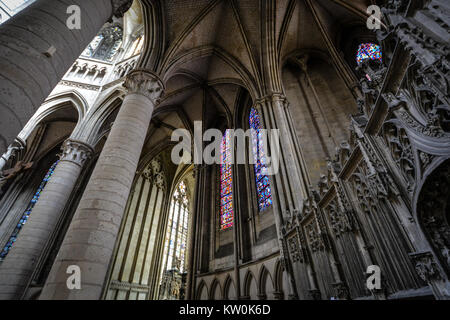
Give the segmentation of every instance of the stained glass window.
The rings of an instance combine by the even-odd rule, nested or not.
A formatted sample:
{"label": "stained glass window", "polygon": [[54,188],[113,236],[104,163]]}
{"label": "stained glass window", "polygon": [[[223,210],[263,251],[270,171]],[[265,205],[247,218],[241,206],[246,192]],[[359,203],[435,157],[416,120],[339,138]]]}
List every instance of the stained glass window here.
{"label": "stained glass window", "polygon": [[185,271],[186,250],[187,243],[188,229],[189,201],[187,194],[187,188],[185,182],[182,181],[178,186],[173,195],[170,209],[165,242],[163,264],[162,272],[175,269],[182,273]]}
{"label": "stained glass window", "polygon": [[372,60],[382,62],[382,53],[381,48],[379,45],[372,43],[363,43],[359,45],[358,51],[356,57],[357,63],[359,64],[366,60]]}
{"label": "stained glass window", "polygon": [[266,165],[265,155],[263,145],[260,120],[260,117],[256,109],[252,108],[251,107],[249,117],[249,124],[252,131],[252,143],[254,163],[254,168],[256,183],[256,187],[258,199],[258,203],[259,211],[262,212],[263,211],[272,204],[271,190],[270,185],[269,177],[263,174],[263,169]]}
{"label": "stained glass window", "polygon": [[232,188],[233,182],[232,173],[232,169],[231,138],[231,130],[226,129],[224,136],[222,140],[220,160],[220,226],[222,230],[228,229],[233,226],[233,193]]}
{"label": "stained glass window", "polygon": [[48,181],[49,181],[54,172],[54,171],[59,161],[58,159],[51,167],[48,171],[45,176],[27,207],[24,213],[14,230],[8,241],[3,249],[0,254],[0,261],[4,260],[10,251],[12,247],[16,241],[19,234],[25,224],[29,218],[32,211],[34,207],[38,201],[41,194]]}

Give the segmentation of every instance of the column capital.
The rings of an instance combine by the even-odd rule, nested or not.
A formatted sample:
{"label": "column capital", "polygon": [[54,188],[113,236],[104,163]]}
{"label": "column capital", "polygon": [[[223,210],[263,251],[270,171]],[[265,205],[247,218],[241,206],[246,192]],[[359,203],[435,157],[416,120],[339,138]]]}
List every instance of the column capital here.
{"label": "column capital", "polygon": [[143,95],[150,99],[154,104],[158,103],[161,96],[164,91],[164,85],[157,75],[147,70],[138,69],[133,71],[128,74],[123,85],[127,90],[129,94],[134,93]]}
{"label": "column capital", "polygon": [[111,0],[113,12],[113,16],[120,17],[121,17],[128,11],[131,6],[133,2],[133,0]]}
{"label": "column capital", "polygon": [[67,139],[63,144],[61,148],[62,152],[60,155],[60,161],[67,161],[75,163],[81,167],[85,164],[86,160],[90,159],[93,155],[94,151],[92,147],[86,143],[76,140],[71,139]]}

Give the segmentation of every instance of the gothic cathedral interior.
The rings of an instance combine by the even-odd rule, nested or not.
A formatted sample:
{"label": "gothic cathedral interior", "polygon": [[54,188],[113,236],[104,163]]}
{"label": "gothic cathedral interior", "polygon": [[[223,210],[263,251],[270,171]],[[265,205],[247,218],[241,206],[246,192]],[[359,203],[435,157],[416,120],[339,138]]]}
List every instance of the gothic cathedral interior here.
{"label": "gothic cathedral interior", "polygon": [[0,300],[351,300],[450,299],[450,1],[444,0],[10,0],[1,0],[0,5],[0,263]]}

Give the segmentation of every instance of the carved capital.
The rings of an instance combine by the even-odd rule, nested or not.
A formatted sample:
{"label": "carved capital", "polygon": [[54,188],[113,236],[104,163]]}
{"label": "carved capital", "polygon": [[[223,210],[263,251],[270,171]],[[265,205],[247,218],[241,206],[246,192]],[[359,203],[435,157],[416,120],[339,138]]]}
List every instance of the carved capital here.
{"label": "carved capital", "polygon": [[291,257],[293,263],[298,262],[303,263],[305,262],[305,258],[303,254],[303,251],[299,244],[298,236],[294,234],[294,236],[290,238],[287,240],[288,244],[288,246]]}
{"label": "carved capital", "polygon": [[128,11],[131,6],[133,2],[133,0],[111,0],[113,12],[113,15],[120,18],[121,17]]}
{"label": "carved capital", "polygon": [[164,85],[157,75],[151,72],[144,70],[138,70],[133,71],[128,74],[125,81],[123,85],[127,90],[129,94],[133,93],[143,95],[150,99],[154,104],[158,103],[161,96],[164,91]]}
{"label": "carved capital", "polygon": [[254,108],[259,112],[261,112],[263,107],[263,105],[272,105],[279,102],[281,106],[285,106],[283,107],[288,108],[288,104],[287,97],[281,92],[273,92],[266,95],[256,99],[254,104],[253,107]]}
{"label": "carved capital", "polygon": [[63,151],[60,155],[60,161],[67,161],[72,162],[82,167],[88,159],[92,157],[94,151],[92,147],[87,144],[80,141],[69,139],[64,142],[64,143],[61,149]]}

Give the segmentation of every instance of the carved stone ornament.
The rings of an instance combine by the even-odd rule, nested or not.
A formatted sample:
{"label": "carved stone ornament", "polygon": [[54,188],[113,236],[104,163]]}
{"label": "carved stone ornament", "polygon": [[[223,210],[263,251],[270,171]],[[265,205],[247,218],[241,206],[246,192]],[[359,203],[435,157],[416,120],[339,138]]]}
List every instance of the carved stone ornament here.
{"label": "carved stone ornament", "polygon": [[148,167],[143,171],[142,175],[145,179],[150,181],[150,183],[153,179],[153,172],[151,168],[149,167]]}
{"label": "carved stone ornament", "polygon": [[123,85],[128,91],[129,94],[135,93],[136,94],[141,94],[145,96],[151,100],[155,104],[157,104],[164,90],[164,86],[160,79],[156,75],[151,72],[144,70],[134,70],[128,74],[125,81]]}
{"label": "carved stone ornament", "polygon": [[340,237],[343,233],[345,233],[350,230],[349,222],[344,213],[340,211],[335,201],[336,200],[332,200],[328,206],[323,210],[327,213],[331,228],[334,233],[336,237]]}
{"label": "carved stone ornament", "polygon": [[94,151],[93,151],[92,147],[80,141],[69,139],[64,142],[64,143],[61,149],[63,151],[60,155],[60,161],[67,161],[72,162],[82,167],[88,159],[92,157]]}
{"label": "carved stone ornament", "polygon": [[340,282],[332,284],[334,291],[335,297],[341,300],[345,300],[350,298],[350,296],[348,288],[346,284],[342,282]]}
{"label": "carved stone ornament", "polygon": [[325,249],[325,245],[324,240],[321,233],[319,232],[317,224],[315,221],[314,221],[309,224],[305,226],[305,229],[309,244],[312,252],[322,251]]}
{"label": "carved stone ornament", "polygon": [[446,137],[446,135],[441,129],[438,125],[437,127],[431,118],[425,127],[412,118],[410,114],[406,111],[400,110],[398,113],[398,115],[402,121],[415,131],[424,135],[431,137],[439,138]]}
{"label": "carved stone ornament", "polygon": [[301,247],[299,245],[299,241],[297,235],[294,235],[294,236],[288,239],[288,246],[291,257],[293,263],[298,262],[302,263],[304,262],[304,258]]}

